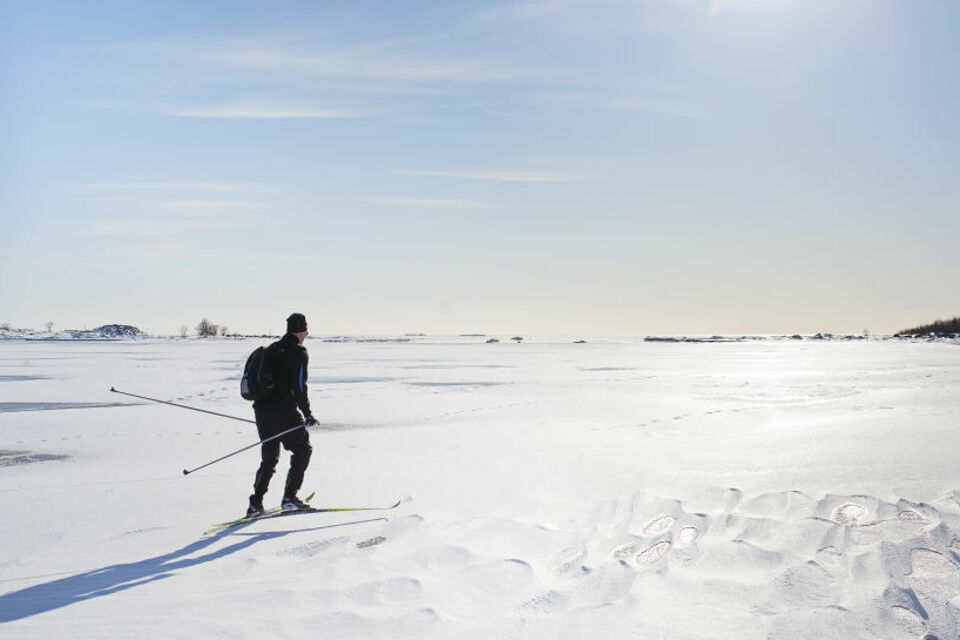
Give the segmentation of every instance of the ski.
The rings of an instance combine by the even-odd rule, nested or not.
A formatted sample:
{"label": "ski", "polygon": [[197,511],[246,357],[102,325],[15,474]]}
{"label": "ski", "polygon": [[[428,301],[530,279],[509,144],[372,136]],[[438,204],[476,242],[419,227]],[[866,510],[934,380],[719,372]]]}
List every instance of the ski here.
{"label": "ski", "polygon": [[[222,531],[232,527],[259,519],[269,515],[274,516],[283,510],[279,507],[265,511],[257,516],[246,516],[230,521],[215,525],[208,530],[204,532],[204,535],[208,535]],[[304,500],[306,504],[314,497],[316,492],[314,491],[309,494]]]}
{"label": "ski", "polygon": [[357,511],[371,511],[390,510],[396,508],[401,504],[401,499],[393,504],[385,507],[310,507],[303,509],[285,511],[278,507],[266,511],[262,514],[257,516],[247,516],[231,521],[218,524],[205,531],[203,535],[210,535],[222,532],[239,525],[280,517],[314,513],[348,512]]}

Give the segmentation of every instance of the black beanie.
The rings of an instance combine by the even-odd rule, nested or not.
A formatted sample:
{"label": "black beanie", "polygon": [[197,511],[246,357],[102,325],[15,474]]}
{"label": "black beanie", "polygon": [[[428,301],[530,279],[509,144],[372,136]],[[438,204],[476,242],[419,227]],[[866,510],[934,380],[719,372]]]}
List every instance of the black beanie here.
{"label": "black beanie", "polygon": [[287,332],[292,333],[307,332],[307,324],[305,316],[299,313],[292,313],[287,319]]}

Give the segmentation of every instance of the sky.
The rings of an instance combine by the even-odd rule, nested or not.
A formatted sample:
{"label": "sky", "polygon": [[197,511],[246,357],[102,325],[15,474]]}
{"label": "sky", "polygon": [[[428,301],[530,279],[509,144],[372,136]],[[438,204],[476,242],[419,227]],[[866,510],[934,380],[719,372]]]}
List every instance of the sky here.
{"label": "sky", "polygon": [[657,334],[884,333],[960,314],[955,247],[960,233],[960,3],[938,0],[636,0],[225,2],[64,2],[0,0],[0,322],[19,327],[89,328],[108,323],[132,324],[154,335],[176,334],[205,317],[240,333],[280,332],[290,311],[306,313],[313,335],[486,333],[629,336]]}

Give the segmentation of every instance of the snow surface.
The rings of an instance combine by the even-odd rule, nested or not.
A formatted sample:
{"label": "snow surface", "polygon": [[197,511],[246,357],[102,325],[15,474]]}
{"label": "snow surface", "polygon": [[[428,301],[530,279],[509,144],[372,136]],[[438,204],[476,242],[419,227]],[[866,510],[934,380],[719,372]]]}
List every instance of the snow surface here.
{"label": "snow surface", "polygon": [[[0,341],[0,638],[671,638],[960,638],[960,393],[960,346],[954,343],[760,341],[710,344],[311,343],[311,398],[322,426],[311,433],[315,453],[301,496],[317,489],[314,505],[385,505],[404,499],[394,511],[304,515],[256,523],[204,538],[206,528],[242,513],[258,461],[256,448],[184,478],[181,472],[256,441],[253,425],[110,394],[109,387],[251,418],[253,413],[238,393],[240,368],[258,340],[142,340],[116,342]],[[289,457],[285,453],[266,505],[276,504]]]}

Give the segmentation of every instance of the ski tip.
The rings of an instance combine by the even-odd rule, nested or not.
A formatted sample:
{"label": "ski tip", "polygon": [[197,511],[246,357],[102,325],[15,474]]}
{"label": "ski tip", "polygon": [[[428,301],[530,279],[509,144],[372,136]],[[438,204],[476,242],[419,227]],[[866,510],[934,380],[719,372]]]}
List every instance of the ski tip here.
{"label": "ski tip", "polygon": [[111,386],[110,391],[112,392],[116,392],[116,391],[115,387]]}

